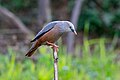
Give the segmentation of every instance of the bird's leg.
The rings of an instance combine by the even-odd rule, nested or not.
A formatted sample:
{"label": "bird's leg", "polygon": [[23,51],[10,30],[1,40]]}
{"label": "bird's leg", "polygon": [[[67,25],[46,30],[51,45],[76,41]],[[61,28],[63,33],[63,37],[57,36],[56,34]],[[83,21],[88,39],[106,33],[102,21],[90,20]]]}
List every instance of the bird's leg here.
{"label": "bird's leg", "polygon": [[57,44],[51,43],[47,41],[48,42],[46,42],[49,47],[50,45],[53,49],[54,50],[58,52],[58,47],[60,46],[55,45]]}

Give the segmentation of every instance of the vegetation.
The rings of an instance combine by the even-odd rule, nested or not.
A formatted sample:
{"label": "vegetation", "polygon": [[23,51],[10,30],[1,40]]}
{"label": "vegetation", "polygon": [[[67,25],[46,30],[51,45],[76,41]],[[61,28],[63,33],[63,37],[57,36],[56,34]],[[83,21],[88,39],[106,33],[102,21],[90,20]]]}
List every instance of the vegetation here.
{"label": "vegetation", "polygon": [[[119,11],[120,5],[120,1],[118,0],[101,0],[103,1],[95,0],[84,0],[84,2],[82,6],[82,10],[80,14],[82,14],[79,17],[78,26],[78,30],[80,31],[84,29],[84,23],[87,19],[90,23],[90,27],[91,25],[90,30],[91,34],[94,33],[96,33],[97,36],[101,36],[106,35],[112,37],[113,37],[115,33],[119,34],[120,35],[119,29],[120,15],[120,9]],[[26,25],[30,26],[31,22],[32,24],[35,19],[33,19],[37,17],[37,13],[38,13],[36,9],[38,7],[37,2],[36,0],[30,0],[32,1],[28,0],[26,1],[24,0],[1,0],[0,3],[0,5],[5,7],[16,14]],[[65,4],[65,1],[66,1],[68,5],[64,6],[65,8],[63,9],[66,9],[66,6],[68,11],[69,15],[68,14],[69,17],[72,11],[74,6],[75,0],[67,0],[69,1],[64,0],[58,0],[58,1],[54,0],[50,0],[51,2],[51,6],[58,7],[57,4],[59,7],[62,7],[62,5],[59,5],[60,4]],[[55,18],[57,16],[53,15],[52,14],[52,18],[55,20],[59,20]],[[57,15],[61,15],[63,14],[59,14]],[[59,4],[57,3],[59,2]],[[54,12],[56,12],[55,10]],[[56,9],[57,11],[57,8]]]}
{"label": "vegetation", "polygon": [[[79,57],[72,57],[69,55],[65,54],[66,52],[65,48],[64,47],[60,47],[59,54],[59,80],[120,80],[120,64],[118,60],[117,62],[117,55],[115,51],[114,52],[113,47],[108,49],[105,45],[106,44],[106,40],[102,38],[101,39],[91,40],[85,40],[84,42],[84,46],[80,48],[83,50],[83,54],[81,58]],[[46,47],[42,46],[38,51],[42,53],[34,60],[24,57],[25,58],[20,60],[16,57],[17,53],[18,52],[14,52],[11,48],[8,49],[9,55],[4,55],[0,54],[0,80],[21,80],[53,80],[53,64],[52,51],[47,52]],[[89,48],[90,50],[90,45],[94,45],[94,48],[90,53]],[[77,52],[79,49],[79,47],[77,47],[76,50]],[[37,55],[36,53],[35,55]]]}
{"label": "vegetation", "polygon": [[[59,80],[120,80],[120,71],[119,50],[117,50],[120,46],[119,40],[120,32],[119,28],[120,24],[120,0],[83,0],[80,13],[79,18],[77,25],[78,25],[77,29],[78,33],[77,39],[74,39],[71,37],[74,42],[76,41],[75,49],[75,53],[72,55],[68,53],[67,54],[66,48],[68,47],[65,43],[64,47],[60,42],[59,53],[58,65],[59,73]],[[29,40],[19,31],[17,27],[14,26],[15,22],[14,24],[1,14],[0,15],[0,49],[0,80],[53,80],[54,76],[53,61],[53,53],[51,49],[49,50],[45,46],[41,46],[38,51],[37,54],[35,54],[33,58],[28,58],[24,56],[27,49],[28,49]],[[0,0],[0,10],[3,6],[9,10],[18,17],[19,17],[22,22],[26,25],[26,28],[31,30],[35,33],[39,31],[42,26],[38,26],[39,24],[38,19],[38,15],[40,11],[40,4],[37,4],[41,1],[46,1],[44,0]],[[73,10],[75,2],[75,0],[49,0],[51,5],[50,8],[51,12],[50,15],[52,18],[52,20],[66,20],[70,19],[71,15],[74,10]],[[79,39],[83,39],[83,44],[82,41],[78,42],[82,45],[77,44],[77,40],[81,40]],[[44,8],[43,6],[43,11],[47,11]],[[44,25],[45,21],[43,21],[42,25]],[[8,54],[7,52],[6,48],[7,50],[8,48]],[[10,46],[9,48],[7,47]]]}
{"label": "vegetation", "polygon": [[120,9],[119,11],[120,5],[120,1],[118,0],[104,0],[100,1],[98,0],[94,0],[88,1],[90,0],[85,0],[84,4],[82,8],[81,14],[79,19],[78,24],[80,27],[77,28],[80,30],[84,29],[84,23],[87,19],[90,23],[90,32],[91,34],[95,33],[95,35],[102,36],[106,36],[113,37],[116,33],[120,35],[119,29],[118,29],[119,27],[115,25],[118,25],[120,21]]}

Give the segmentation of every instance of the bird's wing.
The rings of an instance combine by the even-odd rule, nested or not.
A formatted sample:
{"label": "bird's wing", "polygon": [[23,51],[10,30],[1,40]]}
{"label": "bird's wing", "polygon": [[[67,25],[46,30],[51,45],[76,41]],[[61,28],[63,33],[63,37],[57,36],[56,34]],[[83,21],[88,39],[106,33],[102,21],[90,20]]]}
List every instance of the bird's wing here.
{"label": "bird's wing", "polygon": [[54,26],[58,23],[56,22],[53,22],[49,23],[39,32],[31,42],[33,42],[40,38],[42,36],[47,32],[51,30],[53,27],[54,29]]}

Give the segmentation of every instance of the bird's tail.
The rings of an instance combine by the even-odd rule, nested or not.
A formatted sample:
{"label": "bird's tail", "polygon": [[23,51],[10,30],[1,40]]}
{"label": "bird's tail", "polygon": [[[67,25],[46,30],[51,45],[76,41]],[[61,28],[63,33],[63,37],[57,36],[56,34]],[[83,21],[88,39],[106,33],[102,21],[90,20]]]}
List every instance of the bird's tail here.
{"label": "bird's tail", "polygon": [[36,44],[33,44],[32,46],[25,56],[30,57],[32,56],[38,47]]}
{"label": "bird's tail", "polygon": [[34,53],[37,48],[33,48],[29,50],[25,56],[30,57],[33,55],[31,54],[35,54]]}

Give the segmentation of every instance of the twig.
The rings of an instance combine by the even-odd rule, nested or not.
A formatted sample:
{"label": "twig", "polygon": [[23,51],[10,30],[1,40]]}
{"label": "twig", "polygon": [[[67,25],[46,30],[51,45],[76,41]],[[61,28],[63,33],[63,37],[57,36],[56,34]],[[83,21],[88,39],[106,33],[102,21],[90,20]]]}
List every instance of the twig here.
{"label": "twig", "polygon": [[1,6],[0,7],[0,18],[4,19],[4,21],[8,22],[14,25],[14,26],[19,28],[23,33],[27,34],[27,37],[30,38],[31,38],[31,34],[33,37],[33,35],[32,31],[27,28],[21,21],[20,19],[7,9]]}
{"label": "twig", "polygon": [[53,48],[53,52],[54,64],[54,80],[58,80],[58,64],[56,63],[58,63],[57,50],[56,48]]}

